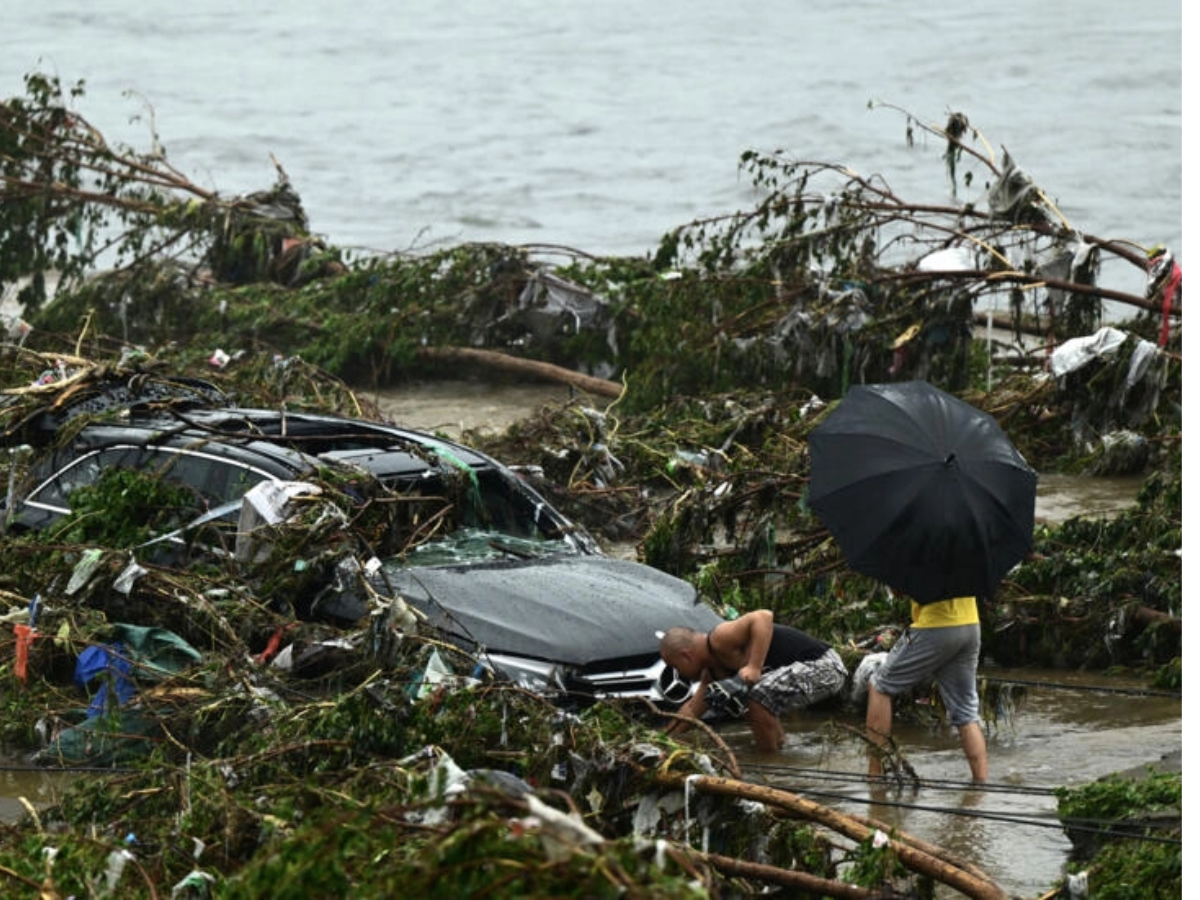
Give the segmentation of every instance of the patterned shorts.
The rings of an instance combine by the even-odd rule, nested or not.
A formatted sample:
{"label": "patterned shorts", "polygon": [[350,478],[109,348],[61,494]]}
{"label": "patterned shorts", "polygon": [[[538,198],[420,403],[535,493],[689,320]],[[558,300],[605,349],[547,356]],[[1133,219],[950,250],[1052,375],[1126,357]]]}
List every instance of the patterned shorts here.
{"label": "patterned shorts", "polygon": [[777,717],[787,711],[804,708],[835,696],[840,692],[848,676],[847,671],[838,652],[832,648],[816,660],[795,663],[768,671],[750,690],[748,699],[756,701]]}

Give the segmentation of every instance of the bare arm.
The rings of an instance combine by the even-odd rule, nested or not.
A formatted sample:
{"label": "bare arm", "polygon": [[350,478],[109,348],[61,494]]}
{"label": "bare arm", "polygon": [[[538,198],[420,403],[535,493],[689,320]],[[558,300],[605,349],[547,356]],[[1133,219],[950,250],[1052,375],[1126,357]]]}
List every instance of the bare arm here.
{"label": "bare arm", "polygon": [[[676,712],[676,716],[699,719],[708,708],[706,696],[708,685],[710,681],[709,672],[705,670],[695,691],[679,708]],[[674,718],[663,731],[669,735],[676,735],[684,732],[691,728],[691,723],[681,718]]]}
{"label": "bare arm", "polygon": [[721,624],[711,632],[712,645],[723,660],[732,661],[739,658],[742,662],[737,674],[749,684],[757,683],[761,679],[763,665],[773,636],[773,612],[764,609],[748,613],[731,622]]}

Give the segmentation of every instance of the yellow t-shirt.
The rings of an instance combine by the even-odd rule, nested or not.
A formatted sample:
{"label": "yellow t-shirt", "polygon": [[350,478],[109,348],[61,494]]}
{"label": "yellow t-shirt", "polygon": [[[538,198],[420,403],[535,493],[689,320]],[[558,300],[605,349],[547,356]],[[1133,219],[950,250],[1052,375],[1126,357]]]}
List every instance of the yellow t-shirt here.
{"label": "yellow t-shirt", "polygon": [[915,602],[912,603],[912,628],[932,628],[978,624],[979,618],[975,597],[959,597],[922,605]]}

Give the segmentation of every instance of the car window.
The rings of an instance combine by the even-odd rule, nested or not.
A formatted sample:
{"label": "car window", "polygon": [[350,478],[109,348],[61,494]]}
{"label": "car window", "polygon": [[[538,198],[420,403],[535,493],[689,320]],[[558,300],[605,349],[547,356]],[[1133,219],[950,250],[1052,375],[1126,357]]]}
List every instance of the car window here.
{"label": "car window", "polygon": [[529,493],[521,489],[519,483],[495,469],[483,469],[474,471],[469,488],[462,497],[459,518],[461,527],[528,539],[543,538],[553,525],[548,516],[540,515],[541,510]]}
{"label": "car window", "polygon": [[98,479],[101,469],[100,454],[95,452],[70,462],[56,475],[33,491],[27,498],[27,502],[62,508],[69,508],[67,497],[75,488],[92,484]]}
{"label": "car window", "polygon": [[146,462],[164,478],[190,486],[203,498],[209,508],[222,505],[229,501],[240,499],[253,486],[266,478],[266,474],[218,456],[184,451],[163,451],[151,454]]}
{"label": "car window", "polygon": [[202,500],[206,508],[213,508],[241,498],[253,485],[270,477],[266,472],[216,455],[159,447],[112,447],[88,454],[70,463],[30,495],[28,502],[69,509],[69,495],[73,490],[96,482],[104,470],[111,468],[137,469],[192,488]]}

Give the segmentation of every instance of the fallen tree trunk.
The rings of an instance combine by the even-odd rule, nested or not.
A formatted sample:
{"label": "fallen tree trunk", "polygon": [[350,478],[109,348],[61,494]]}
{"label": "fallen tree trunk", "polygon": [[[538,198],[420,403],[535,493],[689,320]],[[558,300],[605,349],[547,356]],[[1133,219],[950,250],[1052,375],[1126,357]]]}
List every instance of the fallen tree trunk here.
{"label": "fallen tree trunk", "polygon": [[725,874],[735,877],[742,877],[795,889],[816,897],[829,897],[838,900],[870,900],[881,896],[878,891],[824,878],[810,874],[716,854],[707,854],[704,858],[712,867]]}
{"label": "fallen tree trunk", "polygon": [[421,358],[441,363],[470,364],[522,376],[568,384],[586,393],[613,398],[620,397],[624,389],[623,384],[587,375],[549,363],[515,357],[497,351],[460,347],[427,347],[419,349],[418,354]]}
{"label": "fallen tree trunk", "polygon": [[877,830],[887,834],[899,860],[910,869],[947,885],[969,897],[979,900],[1007,900],[1008,895],[993,881],[975,867],[958,860],[942,849],[896,830],[887,824],[841,812],[782,790],[721,777],[668,775],[661,777],[664,782],[698,791],[755,801],[818,823],[860,843],[872,837]]}
{"label": "fallen tree trunk", "polygon": [[1134,621],[1145,624],[1161,624],[1170,628],[1175,634],[1182,634],[1182,619],[1169,614],[1140,604],[1134,611]]}

